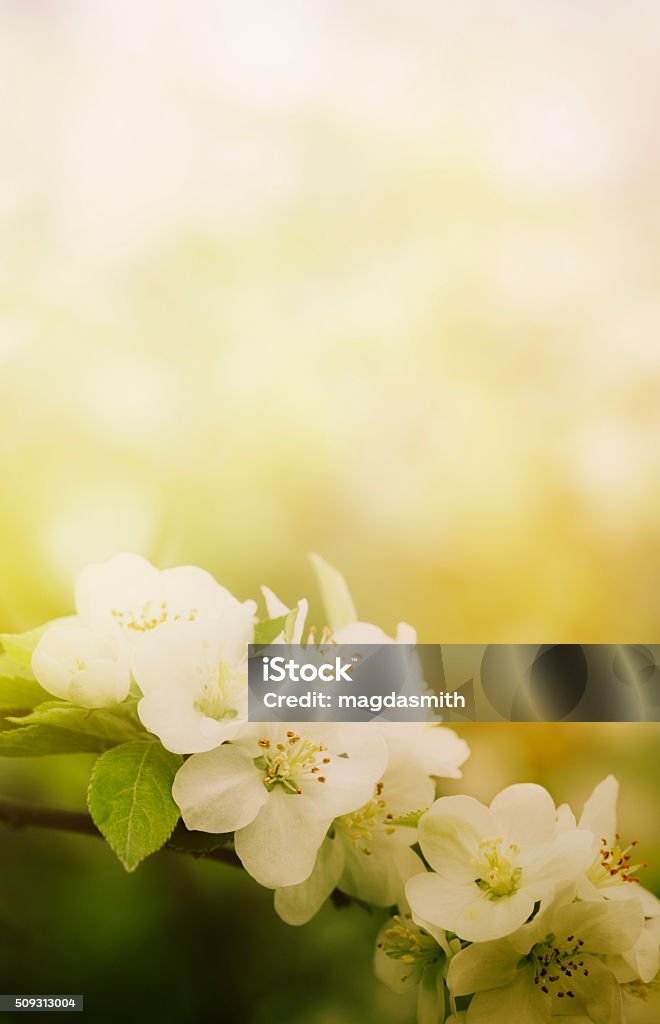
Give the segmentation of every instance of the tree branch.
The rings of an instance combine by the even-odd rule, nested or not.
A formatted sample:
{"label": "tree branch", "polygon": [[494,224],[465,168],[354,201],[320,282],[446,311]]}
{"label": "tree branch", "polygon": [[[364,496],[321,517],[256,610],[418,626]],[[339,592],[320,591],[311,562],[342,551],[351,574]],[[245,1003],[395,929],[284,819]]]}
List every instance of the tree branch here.
{"label": "tree branch", "polygon": [[[37,805],[30,805],[0,797],[0,824],[14,829],[33,828],[62,831],[71,833],[103,838],[90,815],[85,812],[64,810]],[[184,849],[176,844],[176,836],[180,823],[171,840],[162,848],[168,851],[220,862],[243,870],[242,865],[234,850],[228,847],[222,847],[206,850]],[[338,909],[342,909],[355,903],[370,911],[367,905],[336,889],[330,895],[331,903]]]}
{"label": "tree branch", "polygon": [[[16,829],[35,827],[103,838],[91,817],[86,812],[72,811],[20,803],[0,798],[0,824]],[[241,867],[240,861],[232,849],[221,847],[205,851],[188,851],[166,844],[164,848],[179,853],[187,853],[192,856],[219,861],[229,865]]]}

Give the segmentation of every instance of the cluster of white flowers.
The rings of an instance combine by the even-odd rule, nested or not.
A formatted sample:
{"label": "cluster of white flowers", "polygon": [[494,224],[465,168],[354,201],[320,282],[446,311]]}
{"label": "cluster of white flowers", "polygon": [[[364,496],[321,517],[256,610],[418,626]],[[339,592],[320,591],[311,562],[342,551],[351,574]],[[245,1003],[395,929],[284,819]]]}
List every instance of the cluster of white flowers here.
{"label": "cluster of white flowers", "polygon": [[[87,708],[111,707],[136,694],[139,720],[171,752],[187,756],[174,782],[173,795],[188,829],[220,834],[233,833],[235,850],[247,871],[261,884],[276,891],[275,904],[283,919],[297,924],[309,920],[335,888],[378,906],[390,906],[402,899],[405,881],[424,867],[420,857],[410,849],[417,839],[416,828],[395,823],[398,816],[430,805],[436,792],[432,776],[458,777],[469,752],[467,744],[446,728],[423,724],[250,724],[247,720],[247,645],[254,640],[258,606],[252,601],[240,602],[201,568],[183,567],[160,571],[138,555],[121,555],[104,564],[88,566],[79,576],[76,588],[76,615],[50,623],[31,657],[35,677],[49,693]],[[415,642],[415,630],[400,623],[395,641],[373,624],[359,622],[343,576],[317,556],[312,556],[329,622],[321,635],[327,644]],[[307,600],[290,609],[267,588],[263,588],[267,615],[272,619],[287,616],[287,626],[278,639],[299,642],[306,630]]]}
{"label": "cluster of white flowers", "polygon": [[[551,796],[537,784],[512,785],[497,795],[488,808],[468,795],[436,797],[437,778],[457,778],[469,752],[466,742],[444,726],[421,723],[320,723],[255,725],[247,721],[247,655],[258,621],[256,602],[240,602],[203,569],[184,567],[160,571],[139,556],[123,555],[83,570],[76,585],[76,615],[50,623],[33,651],[32,668],[40,685],[61,700],[89,710],[134,703],[142,728],[182,762],[171,791],[187,829],[229,836],[244,868],[262,885],[274,891],[275,909],[286,922],[297,926],[310,920],[334,891],[397,914],[385,923],[377,940],[376,975],[396,991],[418,986],[420,1021],[475,1024],[543,1024],[561,1014],[575,1023],[621,1024],[624,999],[657,986],[660,902],[637,881],[634,844],[624,849],[615,828],[618,783],[610,776],[596,788],[578,821],[566,805],[556,808]],[[415,630],[402,622],[393,640],[375,625],[359,621],[342,575],[313,555],[328,623],[320,635],[307,627],[307,600],[289,608],[264,586],[266,618],[276,624],[281,642],[415,643]]]}
{"label": "cluster of white flowers", "polygon": [[430,869],[409,879],[399,913],[385,924],[378,938],[375,961],[376,974],[396,992],[419,986],[419,1019],[429,1024],[447,1020],[453,1024],[545,1024],[554,1019],[581,1024],[622,1024],[627,999],[643,997],[659,987],[660,901],[640,884],[637,873],[646,865],[635,862],[635,841],[624,847],[616,830],[617,781],[610,775],[594,789],[578,822],[566,804],[556,809],[548,792],[535,784],[512,785],[497,795],[488,808],[469,796],[440,797],[419,820],[419,848]]}

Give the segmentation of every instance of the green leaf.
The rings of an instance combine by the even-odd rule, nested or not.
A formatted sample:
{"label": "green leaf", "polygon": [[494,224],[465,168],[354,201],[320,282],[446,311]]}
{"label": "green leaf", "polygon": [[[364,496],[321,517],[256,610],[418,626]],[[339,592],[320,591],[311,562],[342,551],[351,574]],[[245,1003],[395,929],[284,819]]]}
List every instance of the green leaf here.
{"label": "green leaf", "polygon": [[0,731],[0,757],[30,757],[87,752],[100,752],[108,749],[109,743],[97,737],[51,726],[33,724]]}
{"label": "green leaf", "polygon": [[34,725],[50,726],[88,735],[105,742],[103,749],[138,738],[142,730],[138,729],[129,718],[108,709],[92,709],[76,706],[66,702],[52,700],[38,706],[29,714],[16,718],[8,716],[10,721],[23,726]]}
{"label": "green leaf", "polygon": [[30,670],[32,654],[48,623],[33,630],[20,634],[0,634],[0,645],[13,661]]}
{"label": "green leaf", "polygon": [[317,554],[310,554],[310,559],[316,574],[329,627],[335,632],[342,627],[357,622],[357,616],[354,604],[343,575]]}
{"label": "green leaf", "polygon": [[392,818],[387,821],[389,825],[414,828],[418,827],[421,816],[427,812],[428,808],[418,810],[409,812],[401,816]]}
{"label": "green leaf", "polygon": [[12,679],[19,678],[34,681],[34,675],[30,666],[22,662],[17,661],[7,653],[0,653],[0,680],[6,678]]}
{"label": "green leaf", "polygon": [[290,613],[288,614],[258,622],[255,626],[255,633],[253,646],[258,647],[265,647],[269,645],[285,630]]}
{"label": "green leaf", "polygon": [[[25,711],[30,711],[38,705],[52,698],[35,680],[16,677],[7,677],[3,675],[0,666],[0,715],[19,714]],[[4,656],[0,655],[0,660]]]}
{"label": "green leaf", "polygon": [[132,872],[143,859],[160,849],[169,838],[180,816],[171,794],[173,780],[183,758],[167,751],[157,741],[145,740],[127,743],[110,750],[98,758],[93,770],[88,791],[88,807],[95,823],[127,871]]}

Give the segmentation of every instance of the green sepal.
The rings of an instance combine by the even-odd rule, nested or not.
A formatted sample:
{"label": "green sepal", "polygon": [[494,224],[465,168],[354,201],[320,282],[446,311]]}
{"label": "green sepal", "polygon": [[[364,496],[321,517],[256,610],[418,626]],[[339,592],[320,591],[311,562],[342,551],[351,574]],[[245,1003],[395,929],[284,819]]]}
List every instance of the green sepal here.
{"label": "green sepal", "polygon": [[267,647],[285,630],[290,613],[274,618],[263,620],[255,624],[254,640],[253,647]]}
{"label": "green sepal", "polygon": [[401,816],[387,819],[387,824],[395,826],[417,828],[421,817],[429,809],[427,808],[409,812]]}

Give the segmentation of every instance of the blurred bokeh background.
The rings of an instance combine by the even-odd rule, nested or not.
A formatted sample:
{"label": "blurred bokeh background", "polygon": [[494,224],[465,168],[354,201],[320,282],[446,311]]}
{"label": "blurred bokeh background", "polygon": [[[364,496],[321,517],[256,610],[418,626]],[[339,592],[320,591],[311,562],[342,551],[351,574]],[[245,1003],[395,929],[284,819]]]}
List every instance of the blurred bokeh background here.
{"label": "blurred bokeh background", "polygon": [[389,625],[404,613],[428,641],[512,640],[645,641],[655,635],[659,560],[660,293],[658,289],[660,61],[660,11],[656,2],[416,0],[403,6],[391,0],[202,0],[197,1],[0,0],[0,258],[3,268],[0,290],[0,625],[19,628],[69,607],[71,578],[82,563],[128,548],[167,562],[198,561],[243,593],[265,580],[296,598],[308,588],[304,552],[317,549],[347,570],[364,613]]}
{"label": "blurred bokeh background", "polygon": [[[160,564],[201,563],[243,598],[264,581],[292,601],[311,587],[305,552],[316,549],[346,572],[362,616],[389,628],[405,617],[427,642],[649,642],[656,638],[659,589],[660,298],[657,241],[660,225],[660,9],[656,2],[432,0],[279,0],[142,0],[0,0],[0,630],[22,630],[70,609],[72,580],[81,565],[123,550],[139,551]],[[140,1013],[148,994],[164,1021],[207,1018],[304,1024],[410,1020],[411,1008],[375,985],[368,962],[375,923],[357,909],[329,911],[302,933],[277,922],[266,894],[237,872],[169,855],[126,878],[108,851],[91,839],[0,833],[0,976],[4,986],[85,991],[114,1019],[122,987],[135,993]],[[485,799],[506,782],[535,778],[578,805],[602,775],[614,770],[625,781],[624,828],[640,836],[657,875],[657,729],[636,727],[469,727],[474,751],[465,784]],[[68,762],[0,764],[1,792],[82,807],[88,758]]]}

